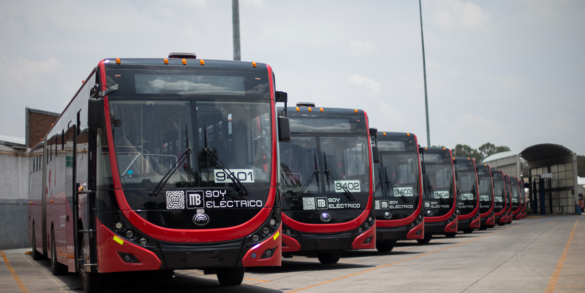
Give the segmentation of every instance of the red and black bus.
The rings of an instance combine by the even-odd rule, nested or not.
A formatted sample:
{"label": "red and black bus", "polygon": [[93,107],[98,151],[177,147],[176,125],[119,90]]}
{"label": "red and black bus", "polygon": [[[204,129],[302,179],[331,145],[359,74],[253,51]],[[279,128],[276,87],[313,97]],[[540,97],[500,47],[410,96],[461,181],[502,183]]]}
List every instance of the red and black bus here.
{"label": "red and black bus", "polygon": [[511,183],[512,195],[512,200],[511,204],[512,210],[512,218],[515,220],[521,220],[521,214],[523,207],[521,200],[522,194],[521,190],[523,190],[523,184],[518,178],[514,176],[514,177],[510,178]]}
{"label": "red and black bus", "polygon": [[479,230],[485,230],[489,227],[495,226],[494,198],[494,191],[492,177],[492,173],[489,165],[485,164],[476,164],[476,168],[478,176],[479,189],[479,193],[480,215],[481,221]]}
{"label": "red and black bus", "polygon": [[277,117],[275,102],[286,100],[286,93],[275,91],[274,75],[270,66],[261,63],[222,61],[196,59],[195,54],[171,54],[169,58],[143,59],[110,58],[102,60],[91,72],[43,141],[32,149],[34,173],[30,176],[31,195],[28,229],[35,259],[50,257],[53,273],[80,272],[86,292],[102,292],[107,273],[139,271],[171,271],[177,269],[203,269],[207,273],[216,273],[221,285],[239,285],[243,279],[245,266],[279,266],[281,262],[281,207],[278,189],[278,141],[291,138],[286,117]]}
{"label": "red and black bus", "polygon": [[513,183],[515,186],[516,184],[517,183],[512,181],[509,175],[505,175],[505,178],[507,186],[507,199],[508,205],[507,216],[506,220],[509,225],[512,221],[513,219],[512,210],[512,199],[513,201],[512,187]]}
{"label": "red and black bus", "polygon": [[423,176],[423,188],[424,194],[423,198],[424,228],[424,238],[416,241],[422,244],[430,242],[433,234],[444,234],[448,237],[455,237],[458,229],[458,216],[456,213],[457,200],[456,195],[456,180],[451,150],[446,148],[432,147],[420,148],[421,164]]}
{"label": "red and black bus", "polygon": [[522,219],[526,218],[526,204],[527,206],[526,199],[526,195],[525,190],[524,183],[522,179],[520,179],[520,188],[521,194],[520,201],[522,208],[521,215],[521,219]]}
{"label": "red and black bus", "polygon": [[472,233],[474,229],[480,229],[480,209],[478,188],[479,184],[475,165],[475,160],[471,158],[459,157],[453,158],[456,176],[457,188],[457,208],[456,212],[458,216],[458,231],[462,231],[465,233]]}
{"label": "red and black bus", "polygon": [[491,169],[493,185],[494,195],[494,203],[495,223],[501,226],[506,225],[507,221],[506,217],[508,208],[507,191],[506,183],[504,179],[504,174],[502,171],[495,169]]}
{"label": "red and black bus", "polygon": [[359,109],[316,108],[310,103],[299,103],[296,108],[279,109],[280,113],[286,111],[290,120],[291,140],[287,142],[280,142],[280,171],[282,196],[283,252],[284,256],[316,254],[321,264],[333,264],[338,262],[342,251],[353,249],[375,249],[376,226],[372,208],[373,181],[372,170],[373,165],[369,135],[367,114]]}
{"label": "red and black bus", "polygon": [[397,240],[413,240],[424,239],[424,217],[422,213],[422,176],[417,138],[415,134],[396,132],[379,132],[374,129],[371,133],[374,152],[378,151],[380,161],[374,165],[375,182],[374,207],[376,218],[376,247],[379,252],[388,252],[392,250]]}

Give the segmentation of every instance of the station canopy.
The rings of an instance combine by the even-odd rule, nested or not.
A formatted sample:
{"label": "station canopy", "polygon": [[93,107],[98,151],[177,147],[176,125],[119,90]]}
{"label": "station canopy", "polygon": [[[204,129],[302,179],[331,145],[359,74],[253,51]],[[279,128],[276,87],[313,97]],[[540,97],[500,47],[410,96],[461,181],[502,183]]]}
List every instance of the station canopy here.
{"label": "station canopy", "polygon": [[526,148],[520,152],[521,157],[528,161],[534,161],[552,158],[567,155],[572,155],[573,153],[571,150],[561,145],[555,144],[545,143],[547,144],[540,144],[531,146]]}

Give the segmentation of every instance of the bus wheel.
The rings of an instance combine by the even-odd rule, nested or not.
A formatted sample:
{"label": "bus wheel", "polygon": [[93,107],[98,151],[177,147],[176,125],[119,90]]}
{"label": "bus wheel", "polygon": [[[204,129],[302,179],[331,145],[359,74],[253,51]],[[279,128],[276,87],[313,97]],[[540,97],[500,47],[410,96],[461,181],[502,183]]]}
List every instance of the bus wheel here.
{"label": "bus wheel", "polygon": [[243,280],[245,271],[245,267],[234,267],[232,268],[220,268],[216,269],[216,272],[219,283],[223,286],[237,286],[241,284]]}
{"label": "bus wheel", "polygon": [[445,233],[445,236],[448,238],[453,238],[458,234],[456,233]]}
{"label": "bus wheel", "polygon": [[467,228],[462,230],[464,231],[462,232],[469,234],[469,233],[473,233],[473,230],[475,229],[471,228]]}
{"label": "bus wheel", "polygon": [[321,264],[336,264],[339,260],[341,256],[341,252],[334,252],[330,253],[317,253],[317,256]]}
{"label": "bus wheel", "polygon": [[499,226],[504,226],[506,224],[504,223],[498,223]]}
{"label": "bus wheel", "polygon": [[91,268],[84,265],[90,263],[89,248],[90,247],[86,247],[85,239],[82,235],[82,241],[80,249],[79,257],[82,257],[83,261],[79,269],[83,287],[85,293],[103,293],[105,290],[105,284],[107,281],[103,274],[95,273],[86,271],[86,268],[89,269]]}
{"label": "bus wheel", "polygon": [[52,228],[51,233],[51,270],[53,275],[62,275],[66,273],[67,273],[67,266],[64,265],[58,262],[57,257],[56,249],[55,240],[54,230]]}
{"label": "bus wheel", "polygon": [[482,226],[478,229],[481,230],[487,230],[487,226]]}
{"label": "bus wheel", "polygon": [[33,260],[41,260],[43,259],[43,255],[37,251],[36,246],[36,238],[34,230],[34,225],[33,223],[33,227],[32,244],[32,256]]}
{"label": "bus wheel", "polygon": [[377,243],[376,245],[376,249],[381,253],[386,253],[392,251],[393,247],[394,247],[395,241],[394,242],[386,243]]}
{"label": "bus wheel", "polygon": [[417,239],[417,242],[420,244],[427,244],[431,241],[432,237],[432,234],[425,234],[424,239]]}

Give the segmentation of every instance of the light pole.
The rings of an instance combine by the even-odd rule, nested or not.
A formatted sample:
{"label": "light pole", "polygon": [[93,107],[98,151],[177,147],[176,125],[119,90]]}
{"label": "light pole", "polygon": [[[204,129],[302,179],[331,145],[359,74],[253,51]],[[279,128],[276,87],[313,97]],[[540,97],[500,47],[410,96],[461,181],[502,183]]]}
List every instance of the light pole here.
{"label": "light pole", "polygon": [[239,0],[232,0],[232,10],[233,44],[233,55],[234,61],[240,61],[241,59],[240,42],[240,32],[239,9]]}
{"label": "light pole", "polygon": [[[429,147],[433,145],[431,145],[430,134],[429,118],[428,101],[427,89],[426,72],[425,50],[424,48],[424,37],[423,30],[422,13],[421,0],[419,0],[420,26],[421,24],[421,38],[422,48],[423,66],[424,83],[425,95],[425,101],[426,119],[427,141],[428,148]],[[233,0],[236,1],[238,0]]]}

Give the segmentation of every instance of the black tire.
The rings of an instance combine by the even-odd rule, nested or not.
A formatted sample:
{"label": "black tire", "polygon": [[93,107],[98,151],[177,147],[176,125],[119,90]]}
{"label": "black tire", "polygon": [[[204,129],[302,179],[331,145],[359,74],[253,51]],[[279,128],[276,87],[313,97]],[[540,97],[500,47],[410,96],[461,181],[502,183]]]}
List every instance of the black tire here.
{"label": "black tire", "polygon": [[394,246],[395,242],[391,243],[377,243],[376,245],[376,249],[381,253],[386,253],[391,252]]}
{"label": "black tire", "polygon": [[499,226],[505,226],[505,223],[498,223]]}
{"label": "black tire", "polygon": [[487,230],[487,226],[482,226],[478,229],[480,230],[484,231],[482,230]]}
{"label": "black tire", "polygon": [[34,223],[33,222],[32,239],[31,243],[32,247],[32,256],[33,260],[41,260],[43,259],[43,255],[39,252],[37,251],[36,246],[36,239],[34,227]]}
{"label": "black tire", "polygon": [[417,239],[417,242],[420,244],[427,244],[431,241],[432,237],[432,234],[425,234],[424,239]]}
{"label": "black tire", "polygon": [[489,225],[491,226],[487,226],[487,228],[493,228],[496,226],[494,225]]}
{"label": "black tire", "polygon": [[458,234],[453,232],[452,232],[450,233],[445,233],[445,236],[448,238],[453,238]]}
{"label": "black tire", "polygon": [[85,293],[103,293],[105,290],[105,286],[107,282],[106,277],[102,274],[90,272],[86,272],[84,264],[91,262],[85,248],[85,240],[83,235],[79,237],[82,239],[82,243],[80,247],[80,251],[77,255],[84,260],[79,269],[80,275],[82,281],[83,289]]}
{"label": "black tire", "polygon": [[328,264],[336,264],[339,260],[341,256],[341,252],[333,252],[329,253],[317,253],[317,256],[321,264],[327,265]]}
{"label": "black tire", "polygon": [[53,275],[62,275],[68,272],[68,267],[62,264],[57,261],[57,256],[55,242],[55,238],[54,231],[52,228],[51,233],[51,271]]}
{"label": "black tire", "polygon": [[467,234],[472,233],[473,233],[473,230],[475,229],[471,228],[465,228],[467,229],[463,229],[463,232]]}
{"label": "black tire", "polygon": [[241,284],[243,280],[245,272],[245,267],[234,267],[232,268],[220,268],[216,269],[216,272],[219,283],[223,286],[237,286]]}

